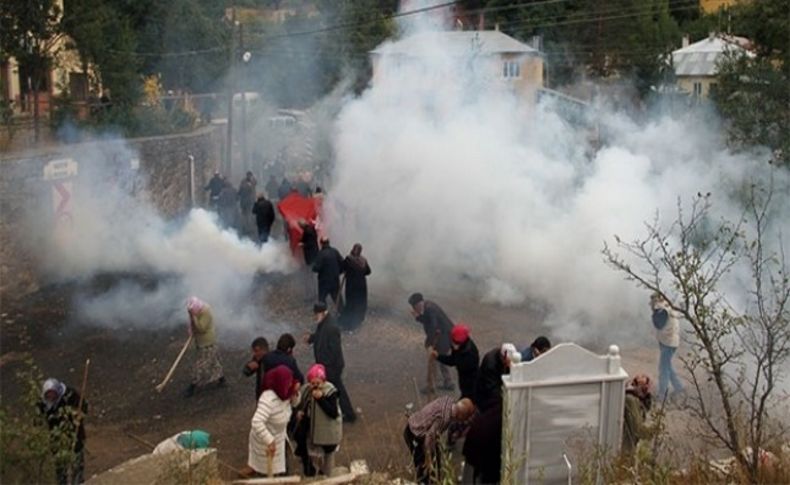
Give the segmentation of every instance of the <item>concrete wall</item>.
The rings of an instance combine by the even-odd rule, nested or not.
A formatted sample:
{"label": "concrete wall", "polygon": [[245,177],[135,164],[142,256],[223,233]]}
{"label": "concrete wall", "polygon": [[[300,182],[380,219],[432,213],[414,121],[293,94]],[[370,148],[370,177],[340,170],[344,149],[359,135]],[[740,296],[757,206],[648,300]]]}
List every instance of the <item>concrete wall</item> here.
{"label": "concrete wall", "polygon": [[42,276],[36,264],[36,249],[45,246],[41,243],[43,238],[53,237],[52,233],[27,225],[33,215],[50,219],[55,227],[57,197],[53,182],[45,179],[43,170],[51,160],[71,158],[80,166],[78,176],[64,180],[76,187],[91,173],[96,173],[91,164],[104,164],[100,172],[105,179],[103,183],[120,184],[137,198],[146,199],[166,218],[175,217],[188,211],[192,205],[189,155],[194,156],[194,183],[195,205],[204,205],[205,194],[202,188],[220,164],[224,139],[224,127],[210,126],[185,134],[127,140],[126,142],[115,140],[56,146],[40,150],[0,155],[0,300],[19,297],[36,290],[42,282]]}

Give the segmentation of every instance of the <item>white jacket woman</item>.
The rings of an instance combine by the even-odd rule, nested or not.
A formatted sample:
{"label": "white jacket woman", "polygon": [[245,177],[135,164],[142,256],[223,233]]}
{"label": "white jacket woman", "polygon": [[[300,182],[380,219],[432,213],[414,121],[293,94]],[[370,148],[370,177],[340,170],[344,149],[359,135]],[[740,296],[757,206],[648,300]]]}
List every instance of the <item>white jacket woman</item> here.
{"label": "white jacket woman", "polygon": [[286,428],[292,412],[291,399],[298,389],[299,383],[293,379],[292,372],[285,366],[279,366],[266,372],[264,379],[264,390],[259,399],[257,408],[251,422],[249,441],[248,466],[261,475],[285,473],[286,469],[285,442],[286,438]]}

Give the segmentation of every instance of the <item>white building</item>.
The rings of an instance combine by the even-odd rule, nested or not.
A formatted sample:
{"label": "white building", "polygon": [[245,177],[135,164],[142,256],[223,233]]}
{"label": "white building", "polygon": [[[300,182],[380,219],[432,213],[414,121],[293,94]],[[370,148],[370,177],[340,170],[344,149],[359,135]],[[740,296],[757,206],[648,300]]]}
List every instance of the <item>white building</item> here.
{"label": "white building", "polygon": [[672,52],[672,64],[679,89],[697,98],[707,98],[712,88],[716,87],[719,64],[726,59],[728,55],[744,53],[748,55],[752,55],[747,49],[750,42],[745,38],[712,34],[707,38],[689,45],[688,38],[684,38],[684,47]]}

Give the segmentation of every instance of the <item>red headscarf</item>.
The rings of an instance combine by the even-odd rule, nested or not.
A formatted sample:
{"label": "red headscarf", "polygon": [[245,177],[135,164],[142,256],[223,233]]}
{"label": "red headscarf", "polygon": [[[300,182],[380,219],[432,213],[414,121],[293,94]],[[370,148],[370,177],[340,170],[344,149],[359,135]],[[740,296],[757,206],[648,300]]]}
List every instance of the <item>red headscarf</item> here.
{"label": "red headscarf", "polygon": [[452,328],[451,333],[451,341],[457,345],[461,345],[469,339],[470,333],[469,327],[463,323],[459,323]]}
{"label": "red headscarf", "polygon": [[264,376],[264,389],[274,391],[277,396],[282,400],[287,400],[291,398],[294,392],[293,377],[292,371],[286,365],[280,365],[266,372]]}

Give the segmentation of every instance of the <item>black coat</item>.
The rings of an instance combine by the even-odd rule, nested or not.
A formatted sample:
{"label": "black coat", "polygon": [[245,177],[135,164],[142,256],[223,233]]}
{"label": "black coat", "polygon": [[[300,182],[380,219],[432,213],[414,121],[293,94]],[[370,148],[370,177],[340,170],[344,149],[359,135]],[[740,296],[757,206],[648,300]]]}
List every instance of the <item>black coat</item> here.
{"label": "black coat", "polygon": [[345,275],[345,304],[343,311],[342,319],[346,325],[353,328],[361,324],[365,317],[368,304],[368,294],[366,277],[372,273],[369,265],[366,260],[363,268],[349,257],[345,257],[342,265]]}
{"label": "black coat", "polygon": [[279,200],[285,199],[290,193],[292,189],[291,184],[287,181],[288,180],[284,178],[278,189],[277,194]]}
{"label": "black coat", "polygon": [[255,202],[255,188],[256,184],[255,179],[245,179],[240,184],[238,191],[238,194],[240,206],[243,211],[249,211]]}
{"label": "black coat", "polygon": [[245,364],[242,370],[243,374],[248,377],[255,375],[255,394],[256,402],[259,398],[263,391],[263,377],[265,370],[263,364],[263,359],[256,361],[258,365],[257,369],[253,371]]}
{"label": "black coat", "polygon": [[278,185],[274,177],[270,177],[268,181],[265,186],[265,192],[269,199],[273,199],[278,196]]}
{"label": "black coat", "polygon": [[[47,411],[45,402],[39,401],[37,404],[39,411],[45,418],[48,426],[51,431],[57,428],[73,433],[77,420],[77,409],[79,408],[80,394],[73,388],[67,387],[65,393],[57,404]],[[83,449],[86,436],[84,424],[84,419],[80,419],[77,431],[75,447],[74,451],[78,452]],[[83,400],[82,407],[83,416],[88,413],[88,402]]]}
{"label": "black coat", "polygon": [[284,365],[292,371],[294,379],[298,381],[302,384],[305,382],[304,377],[299,368],[296,359],[290,354],[277,349],[267,353],[262,360],[262,366],[265,372],[274,368],[280,365]]}
{"label": "black coat", "polygon": [[425,300],[423,314],[416,317],[416,320],[422,323],[426,337],[425,344],[426,347],[433,346],[440,355],[445,355],[449,353],[451,349],[450,340],[450,333],[454,325],[440,306],[431,301]]}
{"label": "black coat", "polygon": [[219,176],[214,175],[210,180],[203,190],[208,190],[210,197],[218,197],[225,185],[224,180]]}
{"label": "black coat", "polygon": [[509,372],[505,365],[500,348],[495,348],[484,355],[481,362],[477,378],[475,389],[475,404],[481,412],[491,405],[496,400],[501,398],[502,381],[501,377]]}
{"label": "black coat", "polygon": [[252,212],[256,217],[256,223],[258,227],[270,229],[275,219],[275,212],[272,203],[266,199],[258,199],[252,208]]}
{"label": "black coat", "polygon": [[469,398],[474,400],[475,388],[479,367],[479,351],[470,337],[466,342],[457,349],[453,349],[449,355],[438,355],[438,361],[446,365],[456,367],[458,375],[459,386],[462,398]]}
{"label": "black coat", "polygon": [[316,362],[324,365],[326,369],[328,380],[333,381],[328,377],[341,374],[344,367],[344,361],[341,340],[341,335],[340,330],[331,314],[327,314],[324,320],[319,323],[314,333],[310,335],[308,342],[313,345],[314,357]]}
{"label": "black coat", "polygon": [[316,259],[318,252],[318,240],[316,231],[314,227],[309,225],[303,228],[303,232],[301,242],[304,256],[305,264],[312,266]]}
{"label": "black coat", "polygon": [[498,400],[492,403],[490,407],[474,419],[467,433],[463,448],[463,453],[466,463],[473,467],[476,480],[482,483],[499,483],[500,479],[502,435],[502,401]]}
{"label": "black coat", "polygon": [[326,246],[319,251],[317,256],[313,265],[313,271],[318,274],[318,282],[319,288],[330,289],[335,289],[339,288],[339,281],[340,275],[343,271],[343,259],[340,253],[334,248],[330,246]]}

